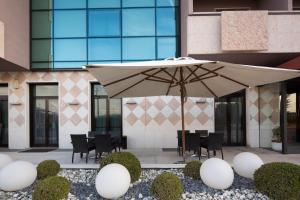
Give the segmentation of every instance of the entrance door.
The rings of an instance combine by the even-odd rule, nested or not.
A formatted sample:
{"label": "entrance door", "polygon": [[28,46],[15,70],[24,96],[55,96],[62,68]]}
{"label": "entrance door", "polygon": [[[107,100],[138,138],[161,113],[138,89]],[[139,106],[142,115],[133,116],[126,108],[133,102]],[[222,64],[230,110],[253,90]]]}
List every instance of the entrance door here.
{"label": "entrance door", "polygon": [[57,85],[32,85],[31,88],[31,147],[58,147],[58,90]]}
{"label": "entrance door", "polygon": [[8,90],[7,85],[0,85],[0,147],[8,147],[8,98],[7,93],[8,95]]}
{"label": "entrance door", "polygon": [[215,131],[224,133],[224,145],[245,145],[246,142],[245,139],[245,92],[240,92],[218,99],[215,103]]}

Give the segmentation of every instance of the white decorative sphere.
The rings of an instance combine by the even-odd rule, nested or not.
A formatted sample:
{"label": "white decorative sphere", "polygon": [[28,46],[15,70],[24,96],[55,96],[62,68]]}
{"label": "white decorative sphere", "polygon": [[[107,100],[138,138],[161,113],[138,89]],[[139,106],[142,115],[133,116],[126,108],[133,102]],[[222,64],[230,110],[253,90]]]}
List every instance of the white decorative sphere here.
{"label": "white decorative sphere", "polygon": [[11,157],[5,154],[0,154],[0,170],[2,168],[13,161]]}
{"label": "white decorative sphere", "polygon": [[203,182],[208,186],[217,189],[225,189],[229,188],[232,184],[234,179],[234,173],[230,165],[225,161],[218,158],[211,158],[207,160],[201,165],[200,172],[200,176]]}
{"label": "white decorative sphere", "polygon": [[255,154],[248,152],[244,152],[236,155],[233,160],[233,167],[237,174],[244,177],[253,179],[253,178],[255,171],[263,165],[263,162],[261,158]]}
{"label": "white decorative sphere", "polygon": [[96,178],[96,189],[100,196],[107,199],[116,199],[124,195],[127,191],[130,185],[131,178],[129,173],[127,169],[122,165],[114,163],[112,164],[107,165],[101,169]]}
{"label": "white decorative sphere", "polygon": [[20,190],[29,186],[34,182],[37,176],[37,171],[35,166],[29,162],[25,161],[16,161],[7,165],[3,168],[1,169],[0,174],[0,189],[6,191],[15,191]]}

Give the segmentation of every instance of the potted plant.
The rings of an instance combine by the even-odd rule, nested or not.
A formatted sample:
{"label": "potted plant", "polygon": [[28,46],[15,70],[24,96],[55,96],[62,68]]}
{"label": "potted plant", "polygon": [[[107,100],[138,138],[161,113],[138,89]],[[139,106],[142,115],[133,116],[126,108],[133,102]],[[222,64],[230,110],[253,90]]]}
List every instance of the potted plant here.
{"label": "potted plant", "polygon": [[273,134],[272,143],[272,149],[276,151],[282,151],[282,144],[281,131],[279,126],[273,129],[272,130]]}

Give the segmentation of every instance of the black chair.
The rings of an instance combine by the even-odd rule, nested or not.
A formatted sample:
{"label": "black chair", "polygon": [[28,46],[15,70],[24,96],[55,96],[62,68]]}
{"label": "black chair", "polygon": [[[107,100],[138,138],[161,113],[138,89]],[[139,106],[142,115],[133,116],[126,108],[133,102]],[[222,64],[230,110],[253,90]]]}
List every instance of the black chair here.
{"label": "black chair", "polygon": [[222,155],[222,159],[224,159],[222,148],[223,139],[224,135],[223,133],[210,133],[208,137],[203,140],[201,140],[200,145],[200,156],[201,154],[201,148],[203,148],[207,149],[207,154],[208,158],[210,158],[210,154],[209,151],[213,151],[214,152],[214,156],[216,156],[216,150],[220,150]]}
{"label": "black chair", "polygon": [[[177,130],[177,140],[178,142],[177,151],[179,155],[183,155],[183,153],[182,150],[183,152],[182,145],[182,131],[181,130]],[[189,130],[185,130],[185,133],[186,135],[190,133],[190,131]]]}
{"label": "black chair", "polygon": [[207,137],[208,135],[208,130],[195,130],[195,133],[200,135],[200,137]]}
{"label": "black chair", "polygon": [[80,153],[80,157],[82,158],[83,157],[83,153],[86,153],[86,163],[88,162],[88,158],[89,154],[90,151],[95,150],[95,145],[92,145],[94,144],[88,142],[85,134],[76,135],[72,134],[71,135],[71,142],[73,146],[72,160],[72,164],[74,160],[74,154],[76,153]]}
{"label": "black chair", "polygon": [[186,149],[191,150],[195,151],[193,152],[198,154],[199,159],[200,161],[200,155],[201,157],[200,150],[200,136],[199,134],[195,134],[189,133],[190,134],[186,134]]}
{"label": "black chair", "polygon": [[96,162],[99,153],[101,159],[101,157],[102,153],[106,153],[105,152],[109,154],[115,148],[113,144],[112,143],[111,136],[108,134],[104,134],[106,135],[95,135],[95,143],[96,147],[95,152],[95,162]]}
{"label": "black chair", "polygon": [[115,148],[118,148],[119,152],[123,145],[122,144],[122,139],[121,132],[118,130],[111,130],[113,131],[109,131],[109,133],[113,139],[113,141]]}

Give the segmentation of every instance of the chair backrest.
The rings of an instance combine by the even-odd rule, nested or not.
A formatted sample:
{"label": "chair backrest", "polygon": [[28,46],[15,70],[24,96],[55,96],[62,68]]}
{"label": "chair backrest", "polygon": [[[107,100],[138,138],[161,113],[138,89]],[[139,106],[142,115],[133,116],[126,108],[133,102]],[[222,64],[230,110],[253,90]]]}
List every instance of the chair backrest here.
{"label": "chair backrest", "polygon": [[87,141],[86,136],[85,134],[71,134],[71,141],[73,146],[73,150],[75,153],[84,152],[88,152],[88,145]]}
{"label": "chair backrest", "polygon": [[208,136],[208,130],[195,130],[195,133],[200,135],[200,137],[204,137]]}
{"label": "chair backrest", "polygon": [[100,131],[89,131],[88,134],[89,137],[95,137],[97,135],[101,135],[105,134]]}
{"label": "chair backrest", "polygon": [[[181,147],[182,147],[182,130],[177,130],[177,134],[178,146]],[[186,135],[190,133],[190,131],[189,130],[185,130],[185,133]]]}
{"label": "chair backrest", "polygon": [[224,135],[223,133],[210,133],[208,137],[208,147],[209,149],[213,149],[217,150],[222,148],[223,139]]}
{"label": "chair backrest", "polygon": [[198,134],[194,134],[188,133],[190,134],[186,134],[186,147],[187,149],[191,149],[196,150],[198,147],[199,149],[200,143],[200,135]]}
{"label": "chair backrest", "polygon": [[95,135],[95,141],[96,151],[101,153],[102,152],[110,152],[112,148],[111,140],[111,136],[108,134],[104,134],[106,135]]}

